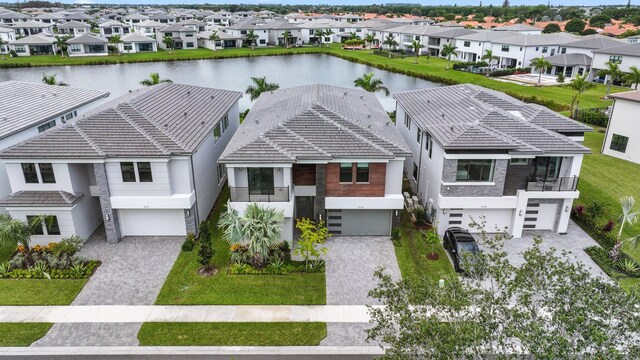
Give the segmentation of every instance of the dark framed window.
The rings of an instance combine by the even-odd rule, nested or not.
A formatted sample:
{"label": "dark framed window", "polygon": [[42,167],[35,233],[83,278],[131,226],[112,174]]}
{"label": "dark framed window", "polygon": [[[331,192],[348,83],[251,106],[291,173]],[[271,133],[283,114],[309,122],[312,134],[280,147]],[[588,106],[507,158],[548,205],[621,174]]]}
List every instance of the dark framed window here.
{"label": "dark framed window", "polygon": [[34,163],[22,163],[22,168],[26,184],[27,183],[39,183],[36,167]]}
{"label": "dark framed window", "polygon": [[124,162],[120,163],[123,182],[136,182],[135,167],[133,162]]}
{"label": "dark framed window", "polygon": [[456,176],[456,181],[488,182],[493,180],[493,176],[495,161],[491,159],[474,159],[472,160],[458,160]]}
{"label": "dark framed window", "polygon": [[416,180],[417,180],[418,174],[418,168],[417,164],[414,163],[413,170],[413,179]]}
{"label": "dark framed window", "polygon": [[48,122],[37,127],[39,133],[43,132],[47,130],[56,126],[56,121],[54,120],[52,120]]}
{"label": "dark framed window", "polygon": [[218,164],[217,167],[217,173],[218,183],[219,183],[225,179],[227,170],[225,165],[223,164]]}
{"label": "dark framed window", "polygon": [[221,130],[220,123],[218,123],[214,128],[213,130],[214,142],[216,142],[220,139],[221,135]]}
{"label": "dark framed window", "polygon": [[470,47],[470,41],[464,41],[463,46],[466,47]]}
{"label": "dark framed window", "polygon": [[340,183],[352,183],[353,181],[353,164],[351,163],[340,163],[340,167],[339,180]]}
{"label": "dark framed window", "polygon": [[151,167],[149,162],[139,162],[137,163],[138,173],[138,177],[140,182],[153,182],[152,173]]}
{"label": "dark framed window", "polygon": [[616,134],[613,134],[612,139],[610,146],[610,149],[616,151],[624,153],[626,152],[626,150],[629,138],[628,137]]}
{"label": "dark framed window", "polygon": [[428,140],[429,145],[428,154],[429,159],[433,158],[432,157],[433,144],[433,140],[432,139],[429,135],[429,142]]}
{"label": "dark framed window", "polygon": [[273,168],[248,168],[248,176],[249,194],[272,195],[274,194],[274,175]]}
{"label": "dark framed window", "polygon": [[369,181],[369,163],[357,163],[356,166],[356,182],[359,183],[368,183]]}
{"label": "dark framed window", "polygon": [[228,114],[226,114],[223,118],[221,122],[222,126],[222,130],[223,132],[226,131],[227,128],[228,130],[229,124]]}
{"label": "dark framed window", "polygon": [[40,163],[39,166],[40,174],[42,179],[42,183],[56,183],[54,171],[51,163]]}
{"label": "dark framed window", "polygon": [[37,235],[44,235],[44,229],[41,222],[40,221],[39,226],[36,224],[33,223],[40,217],[36,216],[31,216],[27,215],[26,218],[28,224],[31,225],[33,224],[34,226],[34,234]]}
{"label": "dark framed window", "polygon": [[45,223],[48,235],[59,235],[61,234],[57,216],[50,216],[45,219]]}
{"label": "dark framed window", "polygon": [[422,131],[419,129],[417,129],[417,136],[416,141],[417,139],[418,144],[420,144],[422,135]]}
{"label": "dark framed window", "polygon": [[510,161],[510,165],[519,165],[517,166],[524,165],[528,165],[529,161],[527,158],[511,158]]}
{"label": "dark framed window", "polygon": [[531,176],[544,181],[553,180],[558,178],[561,165],[562,161],[562,157],[536,157],[533,161],[533,166],[531,170]]}
{"label": "dark framed window", "polygon": [[502,50],[504,52],[509,52],[510,46],[506,45],[502,45],[501,51]]}

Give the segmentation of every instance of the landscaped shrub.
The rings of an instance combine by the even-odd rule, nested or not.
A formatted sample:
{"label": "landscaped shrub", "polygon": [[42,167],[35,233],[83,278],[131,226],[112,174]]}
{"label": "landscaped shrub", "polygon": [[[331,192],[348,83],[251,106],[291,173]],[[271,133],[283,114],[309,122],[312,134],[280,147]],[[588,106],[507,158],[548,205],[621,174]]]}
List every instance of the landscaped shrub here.
{"label": "landscaped shrub", "polygon": [[615,265],[609,256],[608,251],[599,246],[593,246],[585,249],[584,250],[599,267],[608,275],[613,278],[618,279],[623,275],[617,269]]}
{"label": "landscaped shrub", "polygon": [[465,69],[469,67],[487,67],[488,65],[485,61],[481,61],[479,62],[457,62],[453,64],[452,68],[455,70],[461,70]]}
{"label": "landscaped shrub", "polygon": [[64,269],[51,268],[43,262],[38,262],[35,264],[43,264],[26,269],[16,268],[6,271],[6,267],[8,263],[0,264],[0,278],[7,279],[43,279],[47,278],[54,279],[79,279],[88,278],[95,270],[98,266],[100,262],[93,260],[85,262],[80,260],[68,268]]}
{"label": "landscaped shrub", "polygon": [[186,252],[191,252],[194,248],[197,240],[194,234],[192,233],[188,233],[186,238],[185,241],[182,246],[181,251]]}
{"label": "landscaped shrub", "polygon": [[498,77],[512,75],[516,73],[528,73],[532,72],[530,67],[527,68],[522,68],[502,69],[493,71],[489,73],[490,78],[491,77]]}
{"label": "landscaped shrub", "polygon": [[583,111],[578,111],[577,119],[583,122],[593,125],[603,127],[607,127],[609,117],[603,112],[599,110],[587,110]]}
{"label": "landscaped shrub", "polygon": [[401,232],[401,228],[399,227],[393,227],[391,233],[391,239],[394,241],[398,241],[400,240]]}
{"label": "landscaped shrub", "polygon": [[234,275],[285,275],[295,273],[321,273],[325,271],[324,265],[324,261],[320,260],[316,261],[312,261],[310,266],[306,267],[305,262],[293,261],[287,264],[283,262],[273,261],[263,269],[257,269],[246,263],[233,263],[229,268],[229,274]]}
{"label": "landscaped shrub", "polygon": [[434,245],[440,242],[440,238],[435,229],[429,229],[431,230],[423,231],[421,232],[426,244],[430,245]]}
{"label": "landscaped shrub", "polygon": [[606,211],[606,207],[601,202],[595,201],[587,206],[580,204],[575,205],[572,210],[572,218],[576,223],[580,224],[583,229],[603,247],[606,249],[611,249],[616,243],[615,234],[611,231],[616,224],[609,224],[609,221],[605,223],[602,222],[602,217]]}
{"label": "landscaped shrub", "polygon": [[608,220],[606,224],[602,227],[602,231],[607,232],[611,232],[614,228],[615,226],[615,222],[612,220]]}

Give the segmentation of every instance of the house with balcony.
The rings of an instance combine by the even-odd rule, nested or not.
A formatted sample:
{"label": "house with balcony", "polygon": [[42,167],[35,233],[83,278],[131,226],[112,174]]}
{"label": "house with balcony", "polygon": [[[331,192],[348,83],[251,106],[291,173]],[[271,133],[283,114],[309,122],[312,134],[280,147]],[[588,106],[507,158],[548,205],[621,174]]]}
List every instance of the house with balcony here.
{"label": "house with balcony", "polygon": [[156,30],[156,38],[158,41],[158,46],[163,49],[167,50],[167,44],[163,41],[166,36],[171,37],[173,41],[171,47],[173,49],[197,49],[198,46],[197,41],[197,36],[198,30],[196,26],[191,25],[183,26],[180,22],[172,25],[166,26]]}
{"label": "house with balcony", "polygon": [[225,168],[216,166],[216,161],[239,125],[238,101],[242,95],[238,92],[170,83],[165,83],[139,89],[98,107],[76,122],[55,128],[1,151],[0,158],[6,167],[12,192],[0,202],[12,217],[23,220],[35,215],[53,215],[55,220],[33,239],[34,243],[48,243],[74,234],[86,238],[103,224],[108,242],[115,243],[127,236],[183,236],[190,232],[197,233],[197,223],[206,218],[226,180]]}
{"label": "house with balcony", "polygon": [[637,115],[640,110],[640,91],[636,90],[609,95],[614,101],[602,148],[603,154],[640,164],[640,126],[637,120]]}
{"label": "house with balcony", "polygon": [[469,84],[411,91],[394,94],[397,104],[397,127],[414,155],[405,159],[404,169],[414,192],[431,215],[440,235],[451,226],[469,227],[472,221],[480,222],[484,219],[487,232],[506,231],[515,238],[521,237],[524,230],[546,230],[566,234],[573,202],[579,195],[577,187],[583,156],[591,151],[581,144],[585,132],[594,131],[591,127],[579,123],[539,105],[525,103],[500,92]]}
{"label": "house with balcony", "polygon": [[231,195],[230,206],[242,213],[251,202],[282,210],[285,217],[283,239],[292,241],[296,219],[303,217],[325,221],[329,230],[335,235],[374,235],[389,236],[392,226],[399,224],[399,210],[403,208],[402,184],[404,159],[412,154],[374,94],[359,90],[319,84],[277,90],[261,94],[220,158],[219,163],[226,168]]}

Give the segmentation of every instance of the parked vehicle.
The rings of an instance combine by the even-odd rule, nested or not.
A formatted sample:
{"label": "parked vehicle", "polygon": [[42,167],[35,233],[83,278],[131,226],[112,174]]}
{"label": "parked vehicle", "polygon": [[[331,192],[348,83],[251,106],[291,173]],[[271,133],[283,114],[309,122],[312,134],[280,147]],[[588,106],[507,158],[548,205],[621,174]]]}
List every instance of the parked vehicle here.
{"label": "parked vehicle", "polygon": [[465,254],[470,254],[467,256],[472,256],[478,254],[480,250],[476,241],[472,235],[466,230],[460,227],[452,227],[447,229],[445,233],[443,242],[445,250],[449,252],[453,261],[454,269],[457,272],[465,272],[463,261]]}

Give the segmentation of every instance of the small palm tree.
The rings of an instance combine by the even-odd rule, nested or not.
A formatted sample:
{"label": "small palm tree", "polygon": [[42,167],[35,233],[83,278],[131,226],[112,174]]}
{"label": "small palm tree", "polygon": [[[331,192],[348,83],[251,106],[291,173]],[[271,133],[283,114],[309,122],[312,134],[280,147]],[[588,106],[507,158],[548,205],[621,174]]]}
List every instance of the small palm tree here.
{"label": "small palm tree", "polygon": [[457,47],[452,44],[446,44],[442,47],[441,54],[442,56],[447,58],[447,65],[446,70],[449,70],[450,66],[451,56],[457,57],[457,52],[456,54]]}
{"label": "small palm tree", "polygon": [[328,28],[324,30],[324,35],[328,37],[329,37],[334,34],[334,33],[331,28]]}
{"label": "small palm tree", "polygon": [[30,245],[31,237],[39,232],[37,231],[42,228],[43,224],[52,225],[53,217],[45,215],[32,217],[27,223],[13,218],[7,215],[0,214],[0,246],[5,247],[16,247],[22,245],[25,249],[25,260],[28,266],[33,265],[33,259],[31,258]]}
{"label": "small palm tree", "polygon": [[[8,45],[8,42],[4,40],[1,37],[0,40],[0,50],[3,46]],[[1,49],[0,52],[1,54]]]}
{"label": "small palm tree", "polygon": [[48,75],[44,73],[43,72],[42,81],[43,83],[49,85],[65,86],[69,86],[68,84],[61,81],[57,81],[56,77],[57,75],[58,74],[54,74]]}
{"label": "small palm tree", "polygon": [[324,30],[322,29],[317,29],[319,30],[315,30],[315,35],[318,39],[319,48],[323,46],[323,38],[325,35],[326,34]]}
{"label": "small palm tree", "polygon": [[289,40],[292,36],[291,32],[288,30],[287,30],[283,32],[282,36],[284,40],[285,46],[286,47],[288,48],[289,46]]}
{"label": "small palm tree", "polygon": [[595,84],[587,80],[587,74],[581,76],[577,76],[566,86],[570,89],[577,91],[573,98],[570,109],[572,115],[574,118],[579,108],[579,101],[581,94],[595,87]]}
{"label": "small palm tree", "polygon": [[255,34],[254,30],[249,30],[245,36],[245,39],[248,43],[252,50],[255,50],[256,41],[258,37],[259,36]]}
{"label": "small palm tree", "polygon": [[55,38],[57,47],[60,49],[61,53],[61,57],[65,57],[66,52],[68,48],[68,43],[67,43],[70,38],[70,36],[56,36]]}
{"label": "small palm tree", "polygon": [[168,35],[165,35],[162,39],[162,43],[164,44],[166,48],[170,50],[173,49],[173,40],[172,36]]}
{"label": "small palm tree", "polygon": [[359,38],[356,32],[350,32],[349,35],[349,40],[359,40]]}
{"label": "small palm tree", "polygon": [[634,210],[635,200],[632,196],[627,196],[620,199],[622,212],[618,219],[619,227],[618,233],[616,237],[616,243],[609,253],[612,260],[617,261],[619,258],[621,248],[624,242],[629,242],[631,243],[636,248],[640,235],[635,236],[624,240],[622,240],[622,236],[625,224],[634,225],[640,218],[640,213]]}
{"label": "small palm tree", "polygon": [[481,57],[481,61],[486,61],[489,66],[487,66],[487,74],[485,75],[489,76],[490,70],[490,66],[495,59],[497,62],[500,58],[500,57],[493,54],[492,50],[485,50],[484,54]]}
{"label": "small palm tree", "polygon": [[374,74],[370,73],[368,74],[364,74],[362,77],[358,78],[354,81],[354,85],[363,89],[369,92],[383,92],[387,97],[390,93],[387,87],[383,86],[383,81],[377,78],[373,78]]}
{"label": "small palm tree", "polygon": [[541,56],[531,60],[531,65],[534,69],[538,71],[538,77],[537,86],[541,86],[541,77],[544,72],[546,72],[547,69],[552,66],[552,64],[542,56]]}
{"label": "small palm tree", "polygon": [[214,43],[213,44],[214,50],[217,48],[216,44],[219,40],[220,42],[220,36],[218,35],[218,31],[214,31],[216,30],[212,31],[208,39],[209,40]]}
{"label": "small palm tree", "polygon": [[172,82],[172,80],[168,79],[162,79],[160,78],[160,74],[156,72],[150,74],[148,79],[145,79],[141,81],[140,80],[140,84],[144,86],[151,86],[156,85],[162,83]]}
{"label": "small palm tree", "polygon": [[372,34],[367,34],[364,39],[365,43],[367,43],[369,44],[370,52],[373,53],[373,44],[375,43],[376,39],[374,35]]}
{"label": "small palm tree", "polygon": [[388,46],[388,53],[389,60],[391,57],[391,51],[394,50],[398,43],[392,35],[387,35],[384,40],[383,43],[383,44]]}
{"label": "small palm tree", "polygon": [[625,83],[628,87],[633,85],[635,90],[639,89],[638,88],[638,84],[640,83],[640,70],[637,66],[632,66],[629,68],[630,72],[624,76]]}
{"label": "small palm tree", "polygon": [[425,46],[421,44],[420,40],[413,40],[413,43],[412,41],[411,46],[413,50],[415,55],[414,64],[418,64],[418,60],[419,54],[420,49],[425,47]]}
{"label": "small palm tree", "polygon": [[279,89],[279,85],[276,83],[269,83],[266,81],[266,77],[251,77],[253,85],[248,86],[245,92],[246,94],[250,95],[250,100],[253,101],[259,97],[263,92],[272,91]]}
{"label": "small palm tree", "polygon": [[608,67],[597,72],[597,76],[609,76],[609,80],[607,84],[607,89],[605,99],[608,99],[610,92],[610,88],[614,81],[617,81],[618,78],[624,74],[620,69],[619,65],[615,62],[607,62],[604,64]]}
{"label": "small palm tree", "polygon": [[119,55],[120,53],[120,51],[119,44],[123,43],[123,41],[120,36],[121,35],[114,35],[110,37],[109,36],[108,41],[109,43],[115,45],[116,48],[118,52]]}

